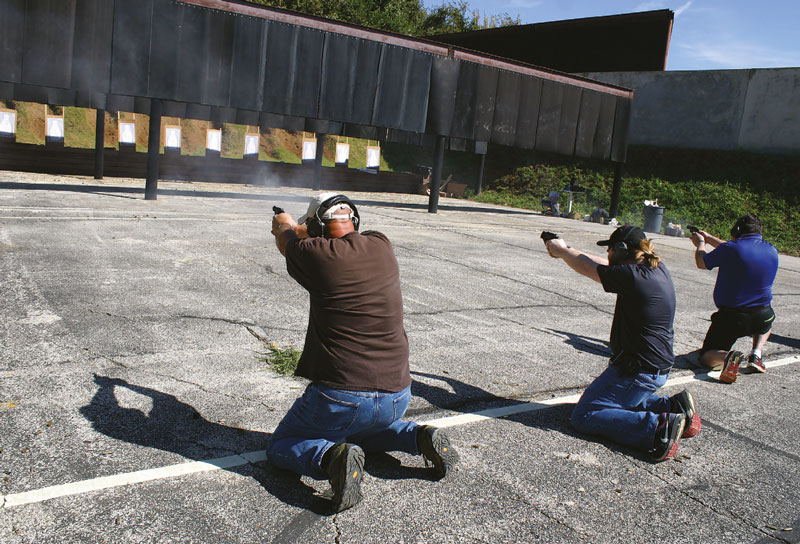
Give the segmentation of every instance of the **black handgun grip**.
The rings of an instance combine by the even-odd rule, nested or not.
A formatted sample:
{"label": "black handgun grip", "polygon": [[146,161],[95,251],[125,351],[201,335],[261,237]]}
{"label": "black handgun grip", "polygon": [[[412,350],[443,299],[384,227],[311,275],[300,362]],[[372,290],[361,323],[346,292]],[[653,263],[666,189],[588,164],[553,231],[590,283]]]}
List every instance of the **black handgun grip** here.
{"label": "black handgun grip", "polygon": [[277,206],[273,206],[273,210],[275,215],[283,213],[285,213],[285,212],[281,207]]}
{"label": "black handgun grip", "polygon": [[543,241],[546,242],[550,240],[559,238],[559,235],[555,233],[547,231],[543,231],[540,236]]}
{"label": "black handgun grip", "polygon": [[699,231],[700,229],[696,227],[691,225],[687,225],[687,229],[693,234]]}

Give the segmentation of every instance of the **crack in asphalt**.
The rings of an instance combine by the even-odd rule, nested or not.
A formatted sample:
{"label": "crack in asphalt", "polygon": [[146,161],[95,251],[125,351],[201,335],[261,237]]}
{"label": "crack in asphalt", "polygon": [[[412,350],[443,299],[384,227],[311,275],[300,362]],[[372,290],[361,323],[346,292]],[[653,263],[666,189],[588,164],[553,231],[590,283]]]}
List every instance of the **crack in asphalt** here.
{"label": "crack in asphalt", "polygon": [[333,518],[333,525],[336,532],[335,538],[334,540],[335,544],[341,544],[342,540],[343,533],[342,529],[339,524],[339,516],[337,513]]}
{"label": "crack in asphalt", "polygon": [[708,422],[703,418],[703,425],[710,427],[719,432],[752,445],[766,450],[774,454],[788,458],[797,462],[800,462],[800,456],[780,449],[765,443],[761,441],[755,440],[715,423]]}
{"label": "crack in asphalt", "polygon": [[[700,497],[696,497],[690,493],[690,489],[686,489],[674,483],[663,476],[641,465],[633,463],[633,458],[621,451],[614,451],[615,455],[626,459],[636,468],[643,470],[673,489],[678,493],[722,517],[726,517],[778,541],[788,544],[792,544],[790,540],[784,539],[769,532],[765,529],[750,522],[743,518],[735,516],[728,510],[717,508],[712,504],[708,504]],[[765,449],[779,455],[788,457],[794,460],[800,461],[800,457],[771,446],[762,442],[756,441],[703,418],[703,428],[709,427],[717,431]]]}
{"label": "crack in asphalt", "polygon": [[[457,313],[481,311],[504,310],[530,309],[537,308],[554,308],[577,307],[583,307],[587,304],[580,303],[575,305],[555,304],[544,304],[522,305],[506,306],[486,307],[460,308],[432,311],[415,311],[405,312],[406,316],[419,315],[443,315]],[[502,318],[514,323],[527,326],[527,324],[517,322],[509,318]]]}
{"label": "crack in asphalt", "polygon": [[[264,403],[263,401],[244,396],[233,395],[223,392],[209,389],[200,384],[174,376],[148,369],[136,369],[148,373],[165,378],[171,379],[178,382],[193,386],[208,394],[218,395],[235,400],[242,400],[259,404],[267,410],[271,412],[274,408]],[[102,357],[113,363],[126,369],[131,369],[133,368],[110,357],[104,356]]]}

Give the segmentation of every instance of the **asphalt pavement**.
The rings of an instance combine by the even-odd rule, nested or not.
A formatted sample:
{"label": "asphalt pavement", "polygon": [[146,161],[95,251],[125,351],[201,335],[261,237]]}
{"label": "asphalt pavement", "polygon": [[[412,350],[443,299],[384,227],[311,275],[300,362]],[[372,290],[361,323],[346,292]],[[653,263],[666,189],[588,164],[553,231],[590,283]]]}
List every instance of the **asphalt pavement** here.
{"label": "asphalt pavement", "polygon": [[391,239],[400,267],[413,382],[409,419],[446,426],[462,460],[457,471],[445,481],[433,481],[421,458],[397,453],[367,456],[363,503],[348,511],[330,515],[324,497],[328,484],[277,470],[262,455],[272,430],[307,383],[275,373],[263,359],[269,346],[303,348],[309,296],[289,277],[269,231],[273,204],[298,217],[314,193],[308,189],[224,184],[160,182],[158,200],[144,200],[144,181],[0,172],[0,543],[307,543],[699,543],[800,543],[800,259],[783,255],[774,289],[775,325],[765,351],[766,375],[744,375],[730,386],[691,366],[709,323],[715,273],[696,269],[690,240],[653,234],[657,250],[672,273],[678,296],[675,345],[678,361],[663,392],[671,395],[685,388],[694,394],[704,424],[699,436],[682,441],[676,459],[655,465],[634,451],[575,432],[568,417],[579,394],[606,365],[614,296],[546,254],[539,232],[557,231],[571,246],[603,254],[595,242],[608,237],[613,227],[540,215],[534,212],[443,197],[438,214],[427,214],[427,196],[383,193],[349,193],[361,211],[362,229],[380,230]]}

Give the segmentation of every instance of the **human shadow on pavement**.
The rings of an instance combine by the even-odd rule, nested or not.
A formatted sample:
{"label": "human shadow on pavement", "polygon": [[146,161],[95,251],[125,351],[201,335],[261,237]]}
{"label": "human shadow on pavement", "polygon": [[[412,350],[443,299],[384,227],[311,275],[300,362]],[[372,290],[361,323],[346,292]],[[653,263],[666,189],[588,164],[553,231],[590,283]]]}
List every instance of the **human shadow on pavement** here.
{"label": "human shadow on pavement", "polygon": [[675,355],[675,360],[673,368],[678,369],[688,369],[694,371],[696,374],[710,371],[703,366],[699,359],[700,355],[700,348],[684,354]]}
{"label": "human shadow on pavement", "polygon": [[[466,407],[471,411],[475,404],[485,402],[502,402],[506,404],[519,404],[521,401],[498,396],[481,388],[447,376],[442,376],[411,370],[412,380],[411,390],[413,395],[425,399],[430,404],[439,408],[462,412]],[[443,382],[449,385],[452,391],[445,388],[432,385],[419,380],[414,380],[412,376],[416,376]],[[408,410],[407,414],[412,416],[426,409]]]}
{"label": "human shadow on pavement", "polygon": [[579,351],[609,357],[611,356],[610,345],[609,341],[594,338],[559,330],[549,329],[553,333],[567,337],[567,339],[563,342]]}
{"label": "human shadow on pavement", "polygon": [[792,348],[796,349],[800,349],[800,339],[795,338],[791,338],[779,335],[773,333],[769,336],[768,343],[773,343]]}
{"label": "human shadow on pavement", "polygon": [[[95,374],[94,379],[98,389],[89,404],[81,408],[80,412],[92,425],[95,430],[110,437],[143,446],[176,453],[188,459],[199,461],[263,450],[267,447],[271,433],[241,429],[209,421],[203,418],[197,410],[173,396],[147,387],[132,384],[124,380]],[[265,490],[286,504],[297,507],[306,508],[320,515],[329,514],[329,502],[319,497],[315,489],[303,483],[299,475],[277,468],[266,461],[255,464],[250,463],[223,469],[245,476],[254,478]],[[152,408],[147,415],[140,410],[121,406],[115,394],[116,388],[123,388],[150,398],[152,402]]]}

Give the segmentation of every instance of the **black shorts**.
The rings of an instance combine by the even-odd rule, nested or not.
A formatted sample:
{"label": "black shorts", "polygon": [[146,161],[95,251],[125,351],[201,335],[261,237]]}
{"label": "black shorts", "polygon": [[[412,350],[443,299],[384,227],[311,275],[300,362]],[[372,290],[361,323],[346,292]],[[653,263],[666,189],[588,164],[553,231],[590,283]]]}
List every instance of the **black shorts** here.
{"label": "black shorts", "polygon": [[711,315],[711,325],[708,330],[700,354],[710,350],[729,350],[738,339],[743,337],[764,334],[770,331],[775,318],[775,314],[771,306],[722,309]]}

